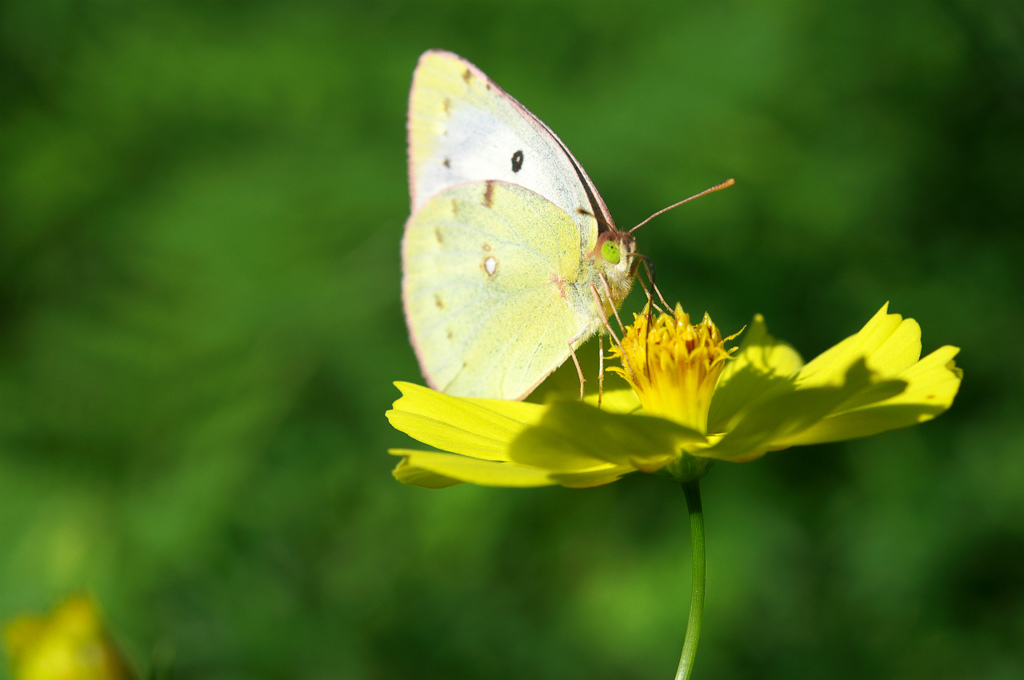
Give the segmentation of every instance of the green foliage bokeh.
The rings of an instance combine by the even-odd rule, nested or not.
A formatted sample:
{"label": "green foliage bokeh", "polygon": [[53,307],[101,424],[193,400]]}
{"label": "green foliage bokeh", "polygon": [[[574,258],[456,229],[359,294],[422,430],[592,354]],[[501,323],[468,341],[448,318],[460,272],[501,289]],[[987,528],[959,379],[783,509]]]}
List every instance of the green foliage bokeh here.
{"label": "green foliage bokeh", "polygon": [[1015,349],[1024,328],[1024,13],[1013,2],[813,3],[410,2],[149,4],[8,0],[0,6],[0,618],[45,609],[71,591],[91,591],[103,605],[113,634],[141,671],[156,659],[182,678],[668,678],[681,650],[689,588],[688,528],[681,491],[641,474],[594,490],[414,489],[392,481],[386,448],[409,444],[382,416],[397,395],[391,380],[420,380],[401,315],[398,246],[406,213],[405,108],[412,68],[423,49],[442,47],[465,55],[549,124],[583,162],[621,226],[731,176],[736,187],[671,212],[637,232],[665,294],[732,333],[760,311],[774,333],[810,357],[854,331],[884,303],[922,323],[926,352],[946,343],[961,346],[966,379],[954,409],[931,424],[867,440],[777,453],[753,464],[717,466],[704,481],[709,575],[706,616],[697,678],[1012,678],[1024,673],[1024,355]]}

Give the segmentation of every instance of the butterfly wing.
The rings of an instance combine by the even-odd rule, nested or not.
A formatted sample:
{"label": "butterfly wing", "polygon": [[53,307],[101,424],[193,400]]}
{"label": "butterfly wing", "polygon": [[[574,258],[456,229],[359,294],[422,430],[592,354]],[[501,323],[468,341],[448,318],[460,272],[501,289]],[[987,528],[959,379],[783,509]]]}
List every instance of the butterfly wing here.
{"label": "butterfly wing", "polygon": [[437,193],[464,183],[499,180],[520,185],[550,200],[574,221],[580,234],[580,247],[588,251],[595,245],[599,231],[615,227],[607,208],[590,179],[568,149],[549,128],[472,64],[451,52],[429,51],[422,55],[415,71],[410,95],[408,119],[410,193],[413,214]]}
{"label": "butterfly wing", "polygon": [[443,191],[426,202],[408,220],[403,241],[403,299],[412,342],[427,381],[433,388],[457,395],[510,399],[521,399],[568,357],[571,343],[578,345],[596,330],[595,320],[601,318],[590,287],[589,259],[580,257],[578,227],[559,206],[521,185],[495,181],[464,184]]}

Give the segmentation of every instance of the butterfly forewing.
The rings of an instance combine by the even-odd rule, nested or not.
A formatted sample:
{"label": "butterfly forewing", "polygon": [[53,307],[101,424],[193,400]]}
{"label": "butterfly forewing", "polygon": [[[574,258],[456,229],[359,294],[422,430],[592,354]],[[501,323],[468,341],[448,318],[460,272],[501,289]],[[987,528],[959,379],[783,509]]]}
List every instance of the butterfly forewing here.
{"label": "butterfly forewing", "polygon": [[416,69],[410,96],[408,121],[410,189],[413,213],[440,191],[465,183],[500,180],[521,185],[549,199],[572,219],[580,231],[582,248],[596,243],[598,223],[613,224],[604,203],[582,168],[565,146],[546,126],[472,64],[449,52],[429,51],[422,56]]}

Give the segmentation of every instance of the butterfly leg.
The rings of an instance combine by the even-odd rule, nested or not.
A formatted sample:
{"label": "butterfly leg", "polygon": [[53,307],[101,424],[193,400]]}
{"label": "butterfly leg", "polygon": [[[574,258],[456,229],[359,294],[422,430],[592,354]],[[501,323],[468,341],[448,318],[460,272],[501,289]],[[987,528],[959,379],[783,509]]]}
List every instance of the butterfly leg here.
{"label": "butterfly leg", "polygon": [[[671,307],[666,301],[656,284],[655,278],[654,267],[653,263],[644,258],[642,262],[653,290],[657,295],[660,302],[663,306],[663,311],[668,311]],[[648,301],[653,303],[653,298],[651,292],[647,290],[641,277],[637,277],[645,291],[647,293]]]}
{"label": "butterfly leg", "polygon": [[572,342],[570,340],[569,346],[572,359],[578,374],[580,385],[580,401],[582,402],[584,398],[584,384],[586,381],[579,362],[574,350]]}
{"label": "butterfly leg", "polygon": [[[608,300],[612,300],[612,294],[606,277],[603,272],[599,276],[606,296]],[[612,304],[612,310],[614,315],[618,322],[621,332],[625,332],[621,319],[615,306]],[[604,316],[603,305],[599,305],[599,309],[601,309],[602,316]],[[605,317],[605,324],[608,325],[608,321]]]}
{"label": "butterfly leg", "polygon": [[[594,298],[601,316],[604,328],[612,338],[615,344],[621,346],[621,342],[610,325],[610,322],[605,314],[600,296],[595,285],[592,283],[590,287]],[[603,342],[603,336],[599,331],[598,335],[599,347],[599,379],[598,408],[601,408],[603,396],[604,365]],[[601,279],[605,289],[608,294],[610,300],[610,291],[606,280],[602,274]],[[621,329],[625,332],[621,320],[616,309],[615,314]]]}
{"label": "butterfly leg", "polygon": [[[644,354],[647,374],[650,374],[650,364],[649,337],[651,328],[653,323],[652,310],[656,305],[653,301],[651,294],[644,286],[648,296],[648,304],[646,310],[646,320],[644,338],[645,346],[645,350]],[[654,275],[653,264],[644,259],[644,266],[651,284],[653,291],[656,292],[663,306],[662,311],[666,314],[669,306],[656,285]],[[643,285],[642,277],[636,277],[641,280],[641,285]]]}
{"label": "butterfly leg", "polygon": [[[616,344],[620,344],[619,340],[611,326],[609,321],[604,312],[602,300],[595,285],[591,282],[590,286],[591,292],[597,305],[598,311],[603,323],[604,330],[606,330],[613,339]],[[607,287],[607,283],[602,276],[602,281],[604,281]],[[620,327],[622,327],[621,320],[620,318],[619,321]],[[618,318],[617,310],[616,312],[616,318]]]}
{"label": "butterfly leg", "polygon": [[[654,302],[651,291],[647,289],[642,277],[637,277],[647,296],[648,302],[645,311],[646,320],[644,337],[645,347],[645,359],[646,369],[649,374],[650,370],[649,359],[650,354],[648,345],[649,341],[649,336],[653,321],[653,309],[659,306]],[[653,263],[650,263],[645,257],[642,261],[653,291],[657,294],[663,306],[659,310],[666,314],[669,306],[662,295],[655,282]]]}

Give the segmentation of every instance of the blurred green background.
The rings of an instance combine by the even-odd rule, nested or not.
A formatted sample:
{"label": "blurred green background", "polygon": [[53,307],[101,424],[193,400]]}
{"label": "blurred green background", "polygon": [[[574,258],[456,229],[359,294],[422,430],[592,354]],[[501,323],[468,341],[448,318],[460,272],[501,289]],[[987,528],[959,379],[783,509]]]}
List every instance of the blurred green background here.
{"label": "blurred green background", "polygon": [[0,620],[46,608],[78,589],[98,597],[115,637],[140,671],[171,657],[178,678],[670,678],[682,645],[689,590],[689,539],[682,493],[659,478],[638,475],[592,490],[416,489],[393,482],[386,448],[410,443],[384,420],[399,380],[421,380],[401,318],[398,247],[408,209],[404,128],[410,72],[422,50],[441,46],[469,58],[552,127],[583,162],[621,226],[730,176],[737,186],[672,212],[637,232],[667,296],[735,331],[757,313],[809,358],[857,329],[884,303],[921,322],[926,353],[945,343],[959,345],[966,378],[954,409],[931,424],[862,441],[781,452],[751,464],[719,464],[704,481],[709,583],[698,678],[1024,678],[1024,355],[1016,347],[1024,329],[1024,7],[1019,2],[815,3],[402,2],[148,4],[8,1],[2,3],[0,274]]}

